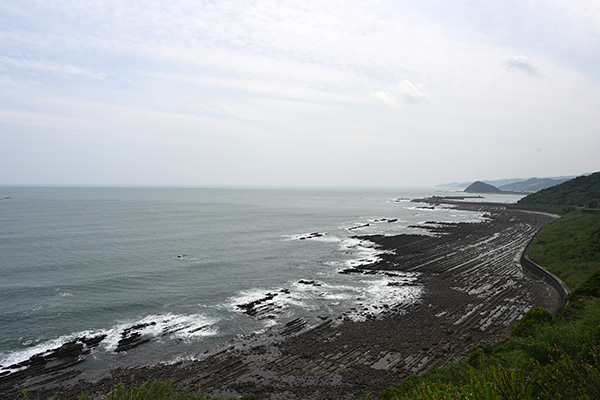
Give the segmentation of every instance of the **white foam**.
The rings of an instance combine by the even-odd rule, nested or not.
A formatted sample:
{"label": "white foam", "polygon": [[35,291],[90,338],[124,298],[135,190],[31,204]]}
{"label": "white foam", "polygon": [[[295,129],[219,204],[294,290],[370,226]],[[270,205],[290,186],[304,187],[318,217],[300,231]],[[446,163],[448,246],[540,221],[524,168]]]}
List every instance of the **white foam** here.
{"label": "white foam", "polygon": [[419,210],[417,211],[426,210],[433,211],[436,209],[426,208],[422,208],[424,207],[423,205],[419,206],[415,206],[410,206],[404,207],[404,209],[414,211]]}
{"label": "white foam", "polygon": [[430,232],[424,227],[419,227],[420,221],[409,221],[394,217],[374,217],[341,228],[354,234],[358,234],[366,236],[371,235],[376,235],[393,236],[403,234],[430,235]]}
{"label": "white foam", "polygon": [[[108,329],[86,330],[54,338],[24,349],[4,353],[0,353],[0,365],[3,370],[12,365],[26,361],[34,356],[46,353],[76,339],[84,337],[90,338],[105,335],[105,339],[101,342],[99,347],[106,351],[115,351],[122,337],[121,333],[126,329],[138,325],[155,323],[154,325],[150,325],[135,331],[145,336],[155,338],[167,335],[173,338],[185,340],[192,338],[211,336],[218,334],[218,329],[215,325],[219,320],[198,314],[189,315],[173,314],[152,314],[137,320],[122,321]],[[10,370],[11,374],[18,370]]]}
{"label": "white foam", "polygon": [[391,251],[379,249],[375,243],[369,241],[355,238],[348,238],[341,241],[341,249],[345,252],[352,254],[353,258],[345,261],[345,267],[351,267],[364,266],[373,264],[381,260],[380,256],[384,254],[393,254],[393,252]]}
{"label": "white foam", "polygon": [[237,311],[242,311],[236,306],[246,304],[256,301],[265,297],[269,293],[277,293],[279,290],[268,290],[264,288],[252,288],[247,290],[243,290],[239,292],[234,296],[230,297],[226,299],[225,304],[229,309]]}
{"label": "white foam", "polygon": [[122,337],[121,333],[125,330],[135,326],[146,325],[142,328],[134,330],[143,336],[154,338],[166,336],[173,338],[185,340],[193,338],[212,336],[218,334],[218,329],[215,324],[219,321],[215,318],[210,318],[201,314],[196,314],[186,315],[180,314],[167,313],[163,314],[151,314],[137,320],[122,321],[108,331],[108,337],[102,342],[102,346],[108,351],[115,351]]}
{"label": "white foam", "polygon": [[[353,294],[348,292],[344,293],[338,293],[329,293],[324,295],[323,298],[327,300],[341,300],[339,301],[346,300],[350,300],[353,296]],[[333,305],[338,305],[341,303],[337,302],[339,303],[337,303]]]}
{"label": "white foam", "polygon": [[259,305],[272,305],[274,311],[278,314],[282,314],[292,307],[298,307],[308,311],[314,309],[315,306],[307,303],[308,298],[315,297],[315,293],[318,288],[310,285],[306,285],[295,282],[287,285],[294,289],[288,292],[277,289],[268,290],[263,288],[257,288],[241,291],[235,296],[227,299],[226,304],[227,308],[237,313],[244,313],[244,309],[240,308],[239,306],[263,299],[270,294],[274,296],[270,299],[264,301]]}
{"label": "white foam", "polygon": [[288,294],[282,294],[274,299],[277,305],[282,305],[283,307],[292,306],[300,307],[304,309],[309,310],[313,309],[315,307],[310,306],[306,303],[306,299],[311,296],[307,296],[303,293],[293,291]]}
{"label": "white foam", "polygon": [[[15,364],[16,364],[26,361],[36,355],[43,354],[60,347],[66,343],[70,342],[80,337],[92,337],[105,334],[109,331],[97,330],[99,331],[82,331],[77,333],[66,335],[40,343],[36,345],[23,349],[4,353],[0,353],[0,365],[3,369]],[[16,370],[12,370],[11,372],[16,372]],[[31,343],[29,340],[27,343]]]}
{"label": "white foam", "polygon": [[[262,323],[265,329],[266,328],[270,328],[274,326],[278,325],[278,323],[276,320],[272,319],[264,319],[263,321],[262,319]],[[262,333],[262,330],[258,330],[260,331],[256,331],[257,334]]]}
{"label": "white foam", "polygon": [[341,238],[334,235],[332,235],[327,232],[318,232],[314,231],[312,232],[289,235],[284,235],[280,236],[285,240],[290,241],[302,240],[300,241],[313,241],[334,243],[338,242],[342,240]]}
{"label": "white foam", "polygon": [[57,292],[60,297],[68,297],[73,296],[73,294],[67,291],[65,291],[60,288],[55,288],[55,292]]}
{"label": "white foam", "polygon": [[393,307],[402,304],[412,303],[418,301],[421,297],[423,289],[421,285],[414,285],[419,274],[409,273],[399,273],[398,277],[391,277],[378,275],[372,276],[363,276],[360,282],[364,285],[354,295],[355,301],[354,310],[347,314],[350,319],[356,321],[364,321],[370,316],[376,316]]}

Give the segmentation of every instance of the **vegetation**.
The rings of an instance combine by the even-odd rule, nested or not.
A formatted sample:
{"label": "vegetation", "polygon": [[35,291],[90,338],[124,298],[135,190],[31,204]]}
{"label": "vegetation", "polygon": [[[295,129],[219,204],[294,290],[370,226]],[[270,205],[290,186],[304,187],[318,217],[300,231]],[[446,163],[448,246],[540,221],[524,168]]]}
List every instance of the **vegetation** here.
{"label": "vegetation", "polygon": [[566,215],[547,226],[536,235],[529,252],[530,258],[539,264],[544,266],[557,275],[572,289],[577,288],[592,275],[595,271],[600,270],[600,213],[588,213],[578,210]]}
{"label": "vegetation", "polygon": [[[180,389],[174,387],[171,381],[154,381],[141,384],[143,385],[127,388],[122,385],[117,386],[111,394],[103,398],[105,400],[219,400],[219,397],[211,397],[198,394],[192,394]],[[83,395],[78,398],[81,400],[90,400],[93,398],[88,395]],[[243,400],[259,400],[258,397],[249,396],[241,399]],[[28,394],[24,392],[23,397],[24,400],[29,400],[30,398]],[[59,398],[53,397],[47,400],[59,400]]]}
{"label": "vegetation", "polygon": [[556,186],[541,190],[533,194],[527,196],[517,202],[517,205],[521,208],[537,209],[543,211],[556,212],[561,214],[565,214],[577,208],[583,207],[597,209],[600,205],[600,171],[587,176],[581,176]]}
{"label": "vegetation", "polygon": [[501,190],[494,186],[480,181],[476,181],[463,190],[465,191],[463,192],[474,193],[499,193],[502,191]]}
{"label": "vegetation", "polygon": [[[118,386],[115,391],[105,398],[107,400],[148,400],[152,399],[161,400],[217,400],[216,398],[206,397],[202,395],[197,395],[188,393],[176,388],[169,382],[147,382],[139,386],[128,389],[121,385]],[[82,396],[80,400],[88,400],[88,396]]]}
{"label": "vegetation", "polygon": [[524,192],[532,193],[546,188],[554,186],[569,180],[570,179],[564,178],[555,179],[549,178],[531,178],[526,180],[503,185],[498,187],[501,191]]}

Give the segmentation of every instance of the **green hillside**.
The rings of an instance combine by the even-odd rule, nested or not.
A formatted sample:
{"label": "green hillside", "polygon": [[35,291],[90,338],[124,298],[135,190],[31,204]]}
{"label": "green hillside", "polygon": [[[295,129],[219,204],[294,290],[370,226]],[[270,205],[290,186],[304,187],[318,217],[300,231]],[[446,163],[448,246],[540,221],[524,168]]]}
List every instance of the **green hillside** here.
{"label": "green hillside", "polygon": [[500,186],[497,187],[502,191],[521,192],[534,193],[534,192],[554,186],[564,182],[568,180],[567,178],[562,179],[542,178],[531,178],[524,181],[516,182]]}
{"label": "green hillside", "polygon": [[499,193],[502,191],[501,190],[494,186],[480,181],[476,181],[463,190],[465,191],[463,192],[472,193]]}
{"label": "green hillside", "polygon": [[564,214],[565,213],[574,209],[583,207],[592,208],[598,208],[600,205],[600,171],[587,176],[581,176],[555,186],[540,191],[527,196],[517,202],[517,206],[521,208],[536,209]]}
{"label": "green hillside", "polygon": [[557,275],[572,289],[576,289],[595,272],[600,270],[600,213],[587,213],[580,210],[566,215],[547,226],[538,233],[530,249],[529,255],[532,260],[550,270]]}

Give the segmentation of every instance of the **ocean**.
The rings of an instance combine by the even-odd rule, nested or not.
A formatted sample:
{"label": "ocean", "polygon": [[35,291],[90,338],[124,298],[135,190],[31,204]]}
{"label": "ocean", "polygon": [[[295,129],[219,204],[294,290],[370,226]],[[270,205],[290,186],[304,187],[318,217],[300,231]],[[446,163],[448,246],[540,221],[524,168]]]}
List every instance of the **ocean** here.
{"label": "ocean", "polygon": [[[79,366],[84,372],[82,377],[93,377],[109,368],[198,358],[246,335],[266,333],[302,316],[311,326],[326,318],[364,319],[366,314],[376,318],[384,306],[419,301],[423,288],[417,274],[344,274],[339,272],[376,261],[381,250],[356,235],[433,234],[420,226],[428,221],[449,222],[479,222],[486,219],[484,214],[412,202],[411,199],[441,194],[433,189],[305,189],[40,187],[0,187],[0,375],[17,372],[16,364],[82,337],[101,337],[101,341]],[[142,344],[120,352],[119,341],[133,328]]]}

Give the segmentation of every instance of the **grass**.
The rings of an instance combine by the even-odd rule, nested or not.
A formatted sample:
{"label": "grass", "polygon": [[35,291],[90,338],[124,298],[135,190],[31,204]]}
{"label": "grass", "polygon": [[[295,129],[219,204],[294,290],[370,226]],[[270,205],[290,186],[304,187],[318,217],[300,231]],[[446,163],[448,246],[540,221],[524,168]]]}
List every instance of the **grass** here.
{"label": "grass", "polygon": [[[198,394],[194,394],[188,393],[180,389],[174,387],[171,382],[153,381],[155,382],[147,382],[138,387],[128,388],[120,385],[108,396],[104,398],[107,400],[148,400],[152,399],[161,400],[216,400],[217,398],[208,397]],[[79,400],[91,400],[86,396],[82,396]]]}
{"label": "grass", "polygon": [[[199,394],[193,394],[178,388],[174,387],[171,381],[153,381],[151,382],[146,382],[138,386],[127,388],[123,385],[119,385],[114,389],[112,393],[101,399],[105,400],[221,400],[221,397],[212,397]],[[92,400],[92,397],[86,394],[79,397],[79,400]],[[259,397],[250,396],[242,398],[242,400],[259,400]],[[23,400],[33,400],[27,393],[23,393]],[[52,397],[47,400],[59,400],[59,397]]]}
{"label": "grass", "polygon": [[600,213],[589,213],[579,210],[570,213],[555,221],[540,231],[534,240],[529,252],[529,257],[538,264],[543,266],[559,277],[573,290],[577,288],[595,272],[600,270]]}

